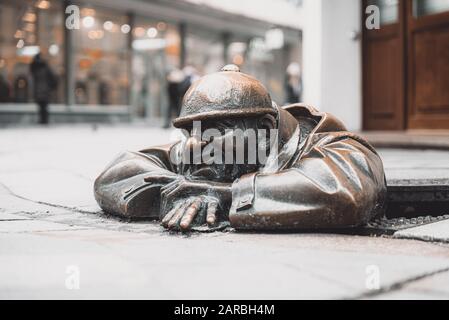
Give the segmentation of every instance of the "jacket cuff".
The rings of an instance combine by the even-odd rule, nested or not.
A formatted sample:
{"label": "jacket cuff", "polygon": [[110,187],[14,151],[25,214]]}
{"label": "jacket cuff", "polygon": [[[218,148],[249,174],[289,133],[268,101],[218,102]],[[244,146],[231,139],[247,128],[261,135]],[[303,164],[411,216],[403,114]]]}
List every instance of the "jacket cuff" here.
{"label": "jacket cuff", "polygon": [[243,211],[250,209],[253,205],[255,192],[255,180],[257,173],[252,173],[243,176],[236,180],[232,185],[232,204],[230,210],[230,215]]}

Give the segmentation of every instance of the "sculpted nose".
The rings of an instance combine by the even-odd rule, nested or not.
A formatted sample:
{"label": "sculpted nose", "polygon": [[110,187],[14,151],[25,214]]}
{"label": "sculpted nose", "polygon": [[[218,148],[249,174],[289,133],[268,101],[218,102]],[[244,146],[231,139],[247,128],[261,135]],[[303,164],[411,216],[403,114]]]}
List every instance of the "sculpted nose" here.
{"label": "sculpted nose", "polygon": [[187,141],[186,142],[186,151],[190,154],[189,158],[192,162],[190,163],[197,164],[201,163],[202,155],[202,149],[205,144],[208,144],[204,141],[201,141],[201,138],[194,135],[194,136],[189,137]]}

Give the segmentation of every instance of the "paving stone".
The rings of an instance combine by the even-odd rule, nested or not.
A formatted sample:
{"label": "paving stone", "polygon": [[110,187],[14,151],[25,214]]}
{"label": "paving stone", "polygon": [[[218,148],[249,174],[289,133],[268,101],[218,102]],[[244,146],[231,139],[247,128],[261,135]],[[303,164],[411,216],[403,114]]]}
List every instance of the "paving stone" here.
{"label": "paving stone", "polygon": [[[4,233],[27,232],[38,232],[52,230],[61,230],[80,229],[79,227],[63,224],[54,223],[45,221],[35,220],[15,220],[11,221],[0,221],[0,233]],[[88,227],[82,227],[81,229],[86,228]]]}
{"label": "paving stone", "polygon": [[416,239],[428,241],[439,241],[449,243],[449,220],[445,220],[417,227],[398,231],[394,233],[394,238]]}
{"label": "paving stone", "polygon": [[449,283],[449,271],[448,271],[434,275],[431,275],[421,279],[408,283],[403,286],[398,290],[396,290],[376,296],[375,299],[393,299],[422,300],[431,300],[440,299],[449,300],[449,286],[440,284],[445,284]]}
{"label": "paving stone", "polygon": [[36,202],[49,203],[62,206],[75,208],[79,206],[96,205],[93,193],[93,186],[92,182],[69,173],[56,170],[50,170],[36,171],[32,170],[27,172],[0,173],[0,181],[12,191],[13,193]]}
{"label": "paving stone", "polygon": [[411,185],[407,181],[412,181],[417,185],[428,185],[432,180],[436,184],[444,184],[449,185],[449,151],[433,150],[421,150],[385,149],[377,149],[383,161],[385,169],[387,181],[389,185],[399,185],[404,184]]}
{"label": "paving stone", "polygon": [[30,215],[39,213],[43,214],[48,213],[57,214],[61,214],[67,211],[67,209],[60,207],[51,206],[28,200],[22,199],[8,193],[0,193],[0,209],[5,213],[26,213]]}
{"label": "paving stone", "polygon": [[[395,243],[388,239],[374,238],[370,246],[365,246],[367,238],[330,235],[282,235],[222,234],[206,236],[172,236],[167,233],[159,234],[147,234],[94,229],[96,230],[52,231],[21,234],[0,234],[0,298],[120,298],[195,299],[283,299],[320,298],[329,299],[349,297],[357,297],[366,292],[367,266],[375,265],[379,268],[381,285],[386,286],[429,272],[449,267],[449,259],[446,248],[437,248],[425,243],[399,240]],[[64,286],[70,274],[70,265],[78,268],[80,276],[80,290],[69,290]],[[437,287],[449,286],[449,280],[440,282]]]}
{"label": "paving stone", "polygon": [[408,284],[404,287],[404,291],[408,291],[425,292],[437,296],[444,297],[445,299],[449,299],[449,286],[443,286],[439,284],[445,283],[449,283],[449,271],[446,272],[427,277],[413,282]]}
{"label": "paving stone", "polygon": [[406,289],[402,290],[397,290],[390,292],[378,295],[369,299],[376,300],[449,300],[449,295],[443,294],[439,292],[435,291],[431,291],[411,290]]}
{"label": "paving stone", "polygon": [[0,221],[4,221],[21,220],[26,220],[30,219],[28,217],[17,214],[5,213],[0,211]]}

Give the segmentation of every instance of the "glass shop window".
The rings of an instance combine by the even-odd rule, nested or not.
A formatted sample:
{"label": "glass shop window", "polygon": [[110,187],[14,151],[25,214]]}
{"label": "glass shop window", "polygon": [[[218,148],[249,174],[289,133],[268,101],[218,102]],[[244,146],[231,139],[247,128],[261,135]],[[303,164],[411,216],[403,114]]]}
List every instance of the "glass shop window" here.
{"label": "glass shop window", "polygon": [[379,7],[380,15],[380,24],[382,25],[386,25],[396,23],[398,22],[399,14],[399,0],[369,0],[367,5],[375,5]]}
{"label": "glass shop window", "polygon": [[63,35],[63,15],[60,1],[52,1],[42,0],[36,1],[14,0],[2,0],[0,6],[0,102],[28,103],[33,101],[33,84],[29,66],[37,52],[46,60],[57,78],[57,85],[50,99],[51,103],[64,103],[64,75],[65,71],[63,57],[64,48]]}
{"label": "glass shop window", "polygon": [[129,59],[128,40],[131,30],[128,19],[126,15],[92,7],[82,7],[80,11],[81,24],[79,30],[73,30],[73,45],[75,69],[75,103],[93,105],[128,105],[129,85],[128,73]]}
{"label": "glass shop window", "polygon": [[436,14],[449,11],[449,0],[414,0],[413,3],[413,9],[415,17],[418,17],[427,15]]}
{"label": "glass shop window", "polygon": [[[168,83],[171,74],[180,74],[180,38],[177,25],[161,20],[142,17],[136,17],[132,34],[133,38],[131,46],[132,48],[132,72],[131,103],[135,116],[143,118],[164,118],[168,110],[170,102],[169,94],[170,90]],[[183,78],[179,77],[180,82]]]}
{"label": "glass shop window", "polygon": [[186,42],[186,66],[193,68],[195,72],[201,75],[219,71],[225,64],[224,59],[224,47],[223,36],[219,33],[188,25],[187,27]]}
{"label": "glass shop window", "polygon": [[272,98],[277,104],[282,105],[293,101],[289,97],[294,90],[296,97],[294,103],[301,100],[302,89],[301,70],[300,64],[301,60],[301,44],[299,38],[296,43],[276,43],[276,46],[272,45],[263,37],[255,37],[248,40],[243,37],[234,37],[228,47],[227,58],[228,56],[228,63],[239,65],[242,72],[248,73],[262,82],[268,90]]}

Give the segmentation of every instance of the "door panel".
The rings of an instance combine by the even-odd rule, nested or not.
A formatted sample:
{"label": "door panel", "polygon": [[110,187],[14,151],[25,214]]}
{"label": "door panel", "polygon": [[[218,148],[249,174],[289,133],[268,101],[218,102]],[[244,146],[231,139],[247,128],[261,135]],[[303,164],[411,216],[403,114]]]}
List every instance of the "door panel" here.
{"label": "door panel", "polygon": [[413,6],[409,6],[407,14],[408,20],[407,26],[408,52],[408,101],[407,105],[408,123],[408,128],[449,129],[449,11],[449,1],[434,0],[426,1],[414,0]]}
{"label": "door panel", "polygon": [[367,45],[367,53],[370,58],[367,69],[369,76],[368,81],[370,87],[368,99],[373,107],[369,113],[371,117],[379,117],[383,118],[394,117],[394,112],[397,108],[398,102],[399,89],[397,85],[399,72],[398,67],[400,61],[399,56],[399,46],[396,37],[389,38],[372,41]]}
{"label": "door panel", "polygon": [[415,98],[416,108],[418,112],[428,112],[449,110],[449,40],[449,27],[439,30],[435,30],[416,33],[413,40],[414,44],[414,55],[415,85]]}
{"label": "door panel", "polygon": [[364,1],[365,5],[375,4],[380,8],[381,26],[380,30],[366,30],[364,27],[363,42],[363,126],[365,130],[400,130],[404,128],[404,110],[403,106],[404,90],[404,68],[402,58],[404,50],[402,30],[403,26],[400,22],[401,12],[397,2],[387,1]]}

